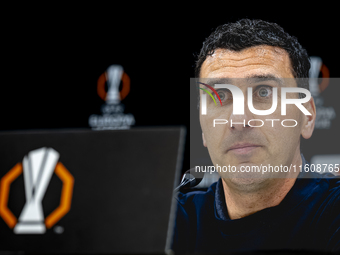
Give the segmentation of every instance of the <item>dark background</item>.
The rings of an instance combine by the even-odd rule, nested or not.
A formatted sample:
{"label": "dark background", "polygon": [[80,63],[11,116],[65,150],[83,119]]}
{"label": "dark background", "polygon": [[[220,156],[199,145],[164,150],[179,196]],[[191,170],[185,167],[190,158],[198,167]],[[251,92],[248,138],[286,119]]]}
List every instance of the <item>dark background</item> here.
{"label": "dark background", "polygon": [[[217,13],[202,9],[199,13],[192,11],[181,16],[175,12],[167,16],[161,11],[144,13],[141,9],[137,16],[126,9],[103,6],[85,9],[56,8],[49,7],[44,11],[27,12],[24,8],[8,16],[2,26],[2,66],[1,121],[0,130],[54,129],[67,128],[87,128],[89,114],[100,114],[100,107],[103,103],[96,91],[97,80],[110,64],[121,64],[131,80],[131,92],[122,102],[126,107],[125,112],[134,114],[137,126],[150,126],[181,125],[186,126],[189,133],[189,78],[194,76],[195,54],[199,52],[203,41],[218,25],[244,18],[255,18],[277,23],[292,35],[296,36],[310,55],[320,56],[329,69],[331,77],[340,77],[338,62],[338,20],[327,13],[312,11],[292,11],[282,15],[276,12],[262,14],[255,11],[251,14],[244,12],[237,14],[233,11]],[[183,171],[189,168],[189,136],[187,132]]]}

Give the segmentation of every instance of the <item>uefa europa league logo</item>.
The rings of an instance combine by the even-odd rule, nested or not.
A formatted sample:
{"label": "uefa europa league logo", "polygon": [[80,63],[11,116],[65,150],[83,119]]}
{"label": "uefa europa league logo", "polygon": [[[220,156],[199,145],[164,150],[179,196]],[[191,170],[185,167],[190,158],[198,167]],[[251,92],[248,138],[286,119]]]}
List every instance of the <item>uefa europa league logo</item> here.
{"label": "uefa europa league logo", "polygon": [[[19,162],[10,169],[0,180],[0,215],[9,228],[13,229],[15,234],[44,234],[46,230],[51,228],[66,214],[70,211],[71,205],[74,182],[74,178],[62,163],[58,161],[60,154],[52,148],[43,147],[29,152],[24,158],[22,162]],[[26,201],[20,215],[18,220],[8,207],[8,201],[11,188],[11,183],[17,179],[23,173]],[[59,206],[52,211],[48,216],[44,217],[42,202],[47,188],[50,182],[53,173],[61,180],[62,186]]]}
{"label": "uefa europa league logo", "polygon": [[41,148],[30,152],[23,158],[23,172],[25,191],[26,203],[20,215],[18,224],[14,227],[14,233],[18,234],[29,233],[33,233],[40,234],[45,233],[46,229],[44,222],[44,216],[42,206],[42,201],[47,188],[57,163],[59,158],[59,153],[51,148]]}
{"label": "uefa europa league logo", "polygon": [[124,112],[125,106],[120,102],[128,95],[130,91],[130,79],[124,70],[122,66],[118,65],[110,65],[104,73],[99,76],[97,83],[97,92],[100,98],[105,101],[101,108],[102,115],[92,114],[89,118],[88,122],[90,127],[95,130],[105,130],[128,129],[130,128],[130,126],[135,124],[135,120],[133,115],[129,113],[125,114]]}

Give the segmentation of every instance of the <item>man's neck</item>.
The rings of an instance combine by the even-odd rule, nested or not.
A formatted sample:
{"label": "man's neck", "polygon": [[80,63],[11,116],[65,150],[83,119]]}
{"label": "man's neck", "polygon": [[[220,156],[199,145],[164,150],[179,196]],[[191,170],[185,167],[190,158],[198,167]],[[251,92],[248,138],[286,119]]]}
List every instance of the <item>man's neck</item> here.
{"label": "man's neck", "polygon": [[[225,180],[222,181],[224,191],[225,199],[227,206],[228,212],[230,219],[237,219],[242,218],[267,208],[279,205],[293,186],[299,173],[295,173],[289,178],[283,178],[271,179],[269,184],[264,186],[264,188],[257,190],[253,192],[240,192],[236,190],[229,186]],[[300,156],[298,160],[294,160],[296,165],[300,165],[302,162]]]}

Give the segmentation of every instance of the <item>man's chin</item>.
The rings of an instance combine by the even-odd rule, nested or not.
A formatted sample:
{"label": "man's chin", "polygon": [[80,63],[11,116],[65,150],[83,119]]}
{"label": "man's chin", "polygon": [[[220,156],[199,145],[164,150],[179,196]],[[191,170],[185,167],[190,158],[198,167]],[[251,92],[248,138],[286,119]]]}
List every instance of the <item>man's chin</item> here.
{"label": "man's chin", "polygon": [[232,187],[241,191],[254,191],[262,188],[269,183],[271,179],[275,178],[272,173],[268,173],[266,174],[255,172],[257,173],[247,172],[238,172],[234,173],[220,173],[221,178],[222,178],[227,185]]}
{"label": "man's chin", "polygon": [[240,191],[247,192],[253,192],[262,188],[268,180],[268,178],[252,178],[246,177],[248,178],[240,177],[232,177],[224,178],[222,175],[221,177],[223,180],[228,186],[229,187],[231,187]]}

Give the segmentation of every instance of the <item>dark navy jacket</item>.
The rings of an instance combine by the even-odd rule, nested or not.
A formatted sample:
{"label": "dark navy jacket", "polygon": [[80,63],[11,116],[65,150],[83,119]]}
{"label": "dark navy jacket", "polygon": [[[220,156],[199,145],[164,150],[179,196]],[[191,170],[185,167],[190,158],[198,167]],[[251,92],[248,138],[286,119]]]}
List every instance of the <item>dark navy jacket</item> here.
{"label": "dark navy jacket", "polygon": [[210,186],[206,192],[196,191],[185,194],[179,192],[175,228],[172,248],[176,253],[219,253],[245,251],[286,250],[323,251],[340,251],[340,180],[329,173],[326,178],[317,173],[300,173],[299,177],[307,176],[311,178],[298,178],[290,191],[279,205],[264,209],[242,219],[231,220],[228,215],[221,179]]}

